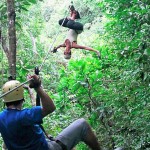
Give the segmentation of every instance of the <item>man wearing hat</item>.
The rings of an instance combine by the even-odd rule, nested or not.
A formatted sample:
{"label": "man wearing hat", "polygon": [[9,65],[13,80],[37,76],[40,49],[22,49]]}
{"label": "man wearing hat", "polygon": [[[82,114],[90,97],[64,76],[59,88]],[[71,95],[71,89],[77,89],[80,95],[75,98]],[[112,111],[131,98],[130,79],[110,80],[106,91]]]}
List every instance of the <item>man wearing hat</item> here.
{"label": "man wearing hat", "polygon": [[39,124],[43,123],[43,118],[51,113],[56,109],[53,101],[43,89],[41,86],[41,81],[37,75],[32,75],[34,76],[30,76],[30,80],[29,87],[34,89],[41,99],[42,106],[35,106],[31,108],[27,108],[23,109],[23,104],[25,100],[24,97],[24,91],[23,87],[19,81],[13,80],[6,82],[2,88],[3,97],[6,107],[0,114],[0,133],[8,150],[70,150],[74,147],[81,141],[88,145],[92,150],[100,150],[100,147],[96,137],[89,124],[82,118],[75,121],[63,130],[55,139],[46,137],[44,133]]}

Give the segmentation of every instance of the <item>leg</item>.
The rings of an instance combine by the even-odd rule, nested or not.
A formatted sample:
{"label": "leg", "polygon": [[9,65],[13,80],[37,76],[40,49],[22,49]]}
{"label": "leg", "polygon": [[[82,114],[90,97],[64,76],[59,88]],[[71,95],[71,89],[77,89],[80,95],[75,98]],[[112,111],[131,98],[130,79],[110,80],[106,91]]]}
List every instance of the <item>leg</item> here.
{"label": "leg", "polygon": [[73,149],[73,147],[74,147],[81,141],[82,141],[86,144],[93,150],[101,150],[98,142],[96,137],[88,123],[83,119],[79,119],[75,121],[61,132],[57,137],[56,140],[61,141],[68,149],[69,150]]}
{"label": "leg", "polygon": [[67,22],[70,21],[66,18],[61,19],[59,20],[59,24],[60,26],[67,27]]}
{"label": "leg", "polygon": [[91,148],[93,149],[91,150],[101,150],[100,146],[96,137],[89,124],[87,124],[88,128],[88,131],[84,139],[84,142]]}
{"label": "leg", "polygon": [[82,49],[95,52],[95,54],[96,52],[98,56],[100,59],[100,52],[99,51],[94,49],[90,47],[83,46],[79,45],[75,42],[72,43],[72,48],[78,49]]}

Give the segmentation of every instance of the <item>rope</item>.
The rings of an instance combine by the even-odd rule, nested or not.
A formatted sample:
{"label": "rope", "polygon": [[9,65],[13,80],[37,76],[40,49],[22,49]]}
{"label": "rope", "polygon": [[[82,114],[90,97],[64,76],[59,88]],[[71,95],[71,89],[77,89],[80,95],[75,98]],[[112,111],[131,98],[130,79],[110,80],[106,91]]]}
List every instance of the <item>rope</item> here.
{"label": "rope", "polygon": [[[2,52],[2,57],[1,61],[2,73],[2,83],[3,85],[4,73],[4,52],[2,44],[2,32],[1,30],[1,35],[0,39]],[[2,26],[2,23],[0,21],[0,26]],[[0,16],[1,18],[1,13]]]}
{"label": "rope", "polygon": [[[62,26],[66,18],[65,16],[63,21],[62,24],[60,25],[58,32],[56,35],[49,49],[48,52],[46,55],[40,67],[39,67],[39,70],[41,70],[43,66],[44,63],[45,63],[45,60],[48,58],[48,55],[50,52],[55,42],[56,42],[58,35],[59,35],[60,27]],[[68,7],[71,8],[71,5],[73,5],[73,1],[71,1],[71,5]],[[66,15],[65,15],[66,16]]]}
{"label": "rope", "polygon": [[[48,51],[48,52],[45,57],[40,67],[39,66],[39,70],[41,70],[43,66],[43,63],[44,65],[46,58],[47,60],[48,55],[50,52],[52,48],[52,47],[56,41],[57,38],[59,33],[60,28],[63,24],[66,18],[65,17],[62,23],[59,28],[58,32],[55,37]],[[17,89],[23,85],[27,83],[32,80],[34,79],[32,78],[24,82],[18,86],[5,93],[0,96],[0,98],[4,97],[5,96],[11,92]]]}
{"label": "rope", "polygon": [[2,69],[2,85],[4,81],[3,82],[4,76],[4,62],[2,61],[4,61],[3,57],[4,59],[4,51],[2,49],[2,58],[1,62],[3,62],[1,63]]}

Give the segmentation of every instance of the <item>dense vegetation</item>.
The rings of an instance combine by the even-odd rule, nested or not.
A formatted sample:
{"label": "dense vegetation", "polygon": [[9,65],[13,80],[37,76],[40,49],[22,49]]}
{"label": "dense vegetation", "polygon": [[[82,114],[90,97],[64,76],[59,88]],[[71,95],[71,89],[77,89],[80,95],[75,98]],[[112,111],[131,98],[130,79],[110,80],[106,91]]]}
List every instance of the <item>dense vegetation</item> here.
{"label": "dense vegetation", "polygon": [[[123,147],[128,150],[142,150],[150,148],[150,58],[150,43],[149,39],[150,27],[150,2],[147,0],[99,0],[95,1],[89,0],[75,0],[74,4],[81,14],[82,18],[80,21],[85,25],[84,31],[79,38],[79,43],[83,45],[88,45],[100,51],[102,56],[100,61],[95,54],[89,52],[85,52],[81,50],[73,50],[73,56],[71,60],[67,61],[63,59],[63,49],[61,49],[55,54],[50,52],[53,47],[63,42],[66,32],[66,28],[60,28],[57,20],[68,15],[68,7],[70,3],[66,0],[62,1],[56,0],[45,0],[41,1],[31,0],[23,0],[25,1],[15,0],[16,12],[16,23],[17,45],[17,79],[25,82],[27,73],[32,74],[35,66],[39,66],[44,88],[53,98],[57,107],[56,112],[44,120],[44,126],[49,133],[55,136],[66,126],[75,119],[83,117],[91,124],[94,129],[103,148],[109,150],[119,147]],[[7,80],[8,74],[8,61],[1,46],[0,56],[1,60],[0,71],[0,87]],[[5,0],[1,0],[0,5],[1,37],[7,38],[7,25],[6,4]],[[27,91],[25,95],[27,98],[25,106],[27,107],[31,106]],[[82,150],[88,149],[82,144],[75,149]],[[4,108],[1,102],[1,110]]]}

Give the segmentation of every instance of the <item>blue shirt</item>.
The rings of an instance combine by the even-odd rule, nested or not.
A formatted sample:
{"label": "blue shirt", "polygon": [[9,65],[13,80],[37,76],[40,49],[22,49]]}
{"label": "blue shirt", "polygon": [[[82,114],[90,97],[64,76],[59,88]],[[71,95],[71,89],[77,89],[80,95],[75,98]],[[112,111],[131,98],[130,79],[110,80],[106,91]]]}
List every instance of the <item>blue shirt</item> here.
{"label": "blue shirt", "polygon": [[6,145],[8,149],[9,150],[48,150],[48,145],[45,139],[45,137],[42,130],[41,129],[38,124],[42,123],[42,110],[40,106],[37,106],[30,109],[16,110],[18,109],[10,109],[8,108],[3,110],[0,114],[0,132]]}

